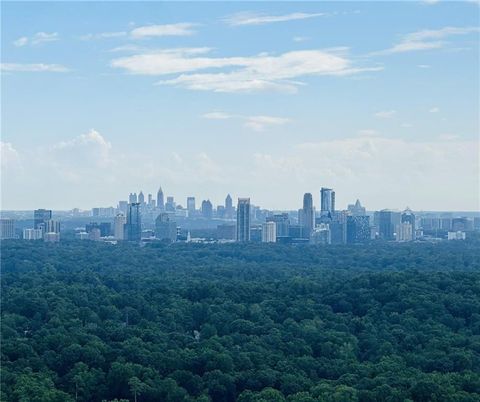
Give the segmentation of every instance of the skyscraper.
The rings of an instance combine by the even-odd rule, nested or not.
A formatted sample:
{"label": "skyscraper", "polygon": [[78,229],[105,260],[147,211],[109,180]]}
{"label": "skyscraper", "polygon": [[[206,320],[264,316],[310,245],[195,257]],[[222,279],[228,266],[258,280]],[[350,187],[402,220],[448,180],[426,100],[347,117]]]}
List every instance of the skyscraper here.
{"label": "skyscraper", "polygon": [[135,193],[130,193],[129,196],[129,202],[130,204],[137,203],[137,194]]}
{"label": "skyscraper", "polygon": [[347,228],[346,232],[347,236],[346,240],[348,244],[360,243],[370,241],[370,235],[369,216],[358,216],[351,215],[347,217]]}
{"label": "skyscraper", "polygon": [[126,225],[124,227],[124,239],[128,241],[141,241],[141,222],[140,203],[132,203],[128,205]]}
{"label": "skyscraper", "polygon": [[172,196],[167,196],[167,200],[164,207],[164,210],[170,212],[175,212],[175,204],[174,197]]}
{"label": "skyscraper", "polygon": [[189,217],[193,217],[195,215],[196,207],[196,202],[195,197],[191,196],[193,197],[187,197],[187,207],[188,215]]}
{"label": "skyscraper", "polygon": [[233,216],[233,208],[232,199],[229,193],[226,197],[225,202],[225,217],[229,219],[231,219]]}
{"label": "skyscraper", "polygon": [[412,236],[412,240],[414,239],[415,229],[416,231],[415,220],[415,216],[410,208],[407,207],[403,212],[401,215],[401,223],[410,223],[412,227],[411,227],[413,235]]}
{"label": "skyscraper", "polygon": [[15,237],[15,221],[14,219],[6,218],[1,218],[0,221],[0,239],[14,239]]}
{"label": "skyscraper", "polygon": [[115,218],[114,219],[114,236],[116,240],[124,240],[124,227],[126,222],[126,218],[125,215],[121,214],[117,214]]}
{"label": "skyscraper", "polygon": [[237,242],[246,242],[250,241],[250,198],[239,198],[237,206]]}
{"label": "skyscraper", "polygon": [[44,230],[43,228],[44,233],[43,237],[45,242],[58,242],[60,239],[60,222],[56,220],[51,219],[44,221]]}
{"label": "skyscraper", "polygon": [[138,196],[138,203],[142,204],[141,205],[142,207],[145,203],[145,198],[143,192],[144,191],[140,191],[139,195]]}
{"label": "skyscraper", "polygon": [[38,209],[34,211],[34,229],[38,229],[43,227],[45,223],[45,221],[50,220],[52,217],[52,211],[50,210],[42,209]]}
{"label": "skyscraper", "polygon": [[322,187],[320,192],[321,198],[321,216],[323,217],[327,217],[332,218],[335,210],[335,192],[331,189]]}
{"label": "skyscraper", "polygon": [[276,236],[279,237],[285,237],[289,236],[289,229],[290,223],[288,213],[282,213],[280,214],[276,214],[272,216],[266,218],[267,223],[268,222],[275,222],[276,226]]}
{"label": "skyscraper", "polygon": [[379,212],[379,237],[384,240],[395,240],[394,232],[395,234],[395,226],[394,222],[393,211],[392,211],[386,209]]}
{"label": "skyscraper", "polygon": [[207,219],[211,219],[213,215],[213,207],[211,202],[209,201],[211,200],[203,200],[201,206],[202,216]]}
{"label": "skyscraper", "polygon": [[355,203],[356,204],[349,204],[347,208],[347,209],[351,215],[352,216],[364,216],[366,215],[366,211],[365,207],[363,207],[358,199],[357,199]]}
{"label": "skyscraper", "polygon": [[262,224],[262,242],[268,242],[266,243],[276,242],[276,226],[275,222],[271,221],[269,221]]}
{"label": "skyscraper", "polygon": [[299,212],[299,224],[304,228],[303,233],[303,238],[310,238],[312,232],[315,225],[315,214],[313,204],[313,198],[311,193],[305,193],[303,199],[303,208]]}
{"label": "skyscraper", "polygon": [[171,214],[167,213],[160,213],[155,221],[155,238],[162,240],[167,240],[174,243],[177,239],[177,226]]}
{"label": "skyscraper", "polygon": [[164,195],[161,187],[160,187],[157,193],[157,208],[162,211],[164,210],[165,206],[164,199]]}

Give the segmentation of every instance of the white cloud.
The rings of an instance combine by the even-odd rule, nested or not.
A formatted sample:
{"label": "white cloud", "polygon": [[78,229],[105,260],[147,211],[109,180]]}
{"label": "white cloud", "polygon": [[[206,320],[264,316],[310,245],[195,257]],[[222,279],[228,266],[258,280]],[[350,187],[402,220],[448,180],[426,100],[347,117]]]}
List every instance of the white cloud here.
{"label": "white cloud", "polygon": [[56,64],[32,63],[0,63],[0,71],[11,72],[68,72],[69,70],[68,68],[62,65]]}
{"label": "white cloud", "polygon": [[432,107],[430,110],[429,108],[429,112],[432,113],[437,113],[441,110],[437,107]]}
{"label": "white cloud", "polygon": [[19,47],[21,47],[27,45],[29,40],[28,37],[21,37],[17,39],[12,43],[16,46]]}
{"label": "white cloud", "polygon": [[423,30],[410,33],[403,36],[402,40],[391,48],[381,51],[372,53],[372,55],[381,54],[391,54],[413,51],[435,49],[442,48],[447,42],[441,40],[450,36],[461,35],[477,32],[479,31],[479,27],[445,27],[437,30]]}
{"label": "white cloud", "polygon": [[309,40],[310,39],[309,37],[301,36],[295,36],[292,38],[294,42],[304,42]]}
{"label": "white cloud", "polygon": [[55,41],[59,40],[59,36],[57,32],[51,33],[42,32],[38,32],[31,37],[24,36],[17,39],[13,42],[15,46],[20,47],[24,46],[28,44],[35,46],[43,43]]}
{"label": "white cloud", "polygon": [[427,69],[431,67],[430,65],[424,64],[420,64],[416,66],[423,69]]}
{"label": "white cloud", "polygon": [[238,114],[230,114],[225,112],[217,111],[206,113],[201,117],[208,119],[215,120],[220,120],[237,119],[243,121],[244,128],[245,127],[255,131],[264,131],[275,126],[279,126],[284,125],[291,122],[291,120],[287,118],[275,116],[260,115],[250,116],[246,116]]}
{"label": "white cloud", "polygon": [[21,163],[19,154],[17,150],[13,146],[10,142],[6,142],[0,141],[0,155],[1,165],[2,169],[7,169],[19,167]]}
{"label": "white cloud", "polygon": [[375,113],[374,116],[378,118],[384,119],[388,119],[393,117],[395,116],[397,112],[394,110],[389,110],[387,111],[380,111]]}
{"label": "white cloud", "polygon": [[116,32],[106,32],[94,34],[92,33],[87,34],[80,37],[81,40],[105,39],[117,38],[121,37],[125,37],[128,33],[124,31],[118,31]]}
{"label": "white cloud", "polygon": [[380,135],[377,130],[371,129],[363,129],[358,131],[358,135],[362,137],[375,137]]}
{"label": "white cloud", "polygon": [[[414,208],[436,210],[473,210],[477,208],[479,199],[478,168],[478,142],[451,138],[447,141],[408,141],[397,138],[375,137],[356,137],[299,144],[287,154],[258,153],[254,155],[254,166],[248,179],[252,182],[252,194],[256,194],[256,200],[260,205],[265,204],[276,197],[280,200],[281,188],[289,183],[289,194],[283,195],[290,204],[296,200],[299,206],[301,194],[306,191],[317,191],[321,185],[327,183],[335,188],[339,205],[343,207],[350,201],[359,197],[368,208],[376,209],[389,207],[398,208],[404,205],[410,205]],[[272,183],[268,194],[262,190],[260,183]],[[461,200],[457,199],[459,193],[466,195]]]}
{"label": "white cloud", "polygon": [[260,14],[248,12],[242,12],[224,18],[223,21],[231,26],[254,25],[261,25],[270,23],[291,21],[294,20],[300,20],[318,17],[327,15],[324,13],[308,13],[298,12],[282,15],[270,15]]}
{"label": "white cloud", "polygon": [[255,131],[263,131],[274,126],[280,126],[289,123],[290,119],[278,117],[271,116],[267,116],[263,115],[264,116],[252,116],[246,118],[245,127],[249,128]]}
{"label": "white cloud", "polygon": [[[367,71],[379,71],[382,67],[354,67],[351,62],[345,55],[345,48],[339,49],[290,51],[279,55],[272,55],[264,53],[255,56],[245,57],[216,57],[198,56],[191,52],[187,53],[179,49],[168,49],[155,52],[143,53],[111,60],[112,67],[124,69],[132,74],[156,75],[160,76],[164,75],[181,74],[176,77],[159,81],[158,85],[174,85],[196,90],[206,90],[218,92],[240,92],[269,91],[296,92],[301,83],[294,80],[300,77],[319,75],[349,75]],[[222,70],[218,72],[186,74],[206,69]]]}
{"label": "white cloud", "polygon": [[195,32],[194,28],[198,25],[197,24],[189,23],[178,23],[174,24],[154,25],[143,26],[134,29],[130,32],[131,38],[138,39],[151,37],[174,36],[186,36],[193,35]]}
{"label": "white cloud", "polygon": [[203,118],[215,120],[224,120],[229,119],[234,116],[227,113],[219,111],[215,111],[207,113],[206,113],[202,115]]}

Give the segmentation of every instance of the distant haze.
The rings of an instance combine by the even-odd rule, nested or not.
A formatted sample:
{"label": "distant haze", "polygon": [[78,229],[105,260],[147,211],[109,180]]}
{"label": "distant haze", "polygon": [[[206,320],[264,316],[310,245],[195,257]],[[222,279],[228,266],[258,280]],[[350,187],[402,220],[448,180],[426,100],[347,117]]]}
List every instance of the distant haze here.
{"label": "distant haze", "polygon": [[301,207],[304,192],[311,192],[318,209],[320,187],[335,188],[339,210],[359,198],[368,210],[391,208],[421,210],[479,211],[479,5],[475,2],[286,2],[142,3],[34,3],[10,2],[3,5],[2,38],[2,209],[64,209],[114,206],[131,192],[156,193],[159,186],[185,207],[187,196],[196,196],[198,206],[204,198],[222,205],[228,192],[235,197],[250,197],[253,204],[270,209],[294,210]]}

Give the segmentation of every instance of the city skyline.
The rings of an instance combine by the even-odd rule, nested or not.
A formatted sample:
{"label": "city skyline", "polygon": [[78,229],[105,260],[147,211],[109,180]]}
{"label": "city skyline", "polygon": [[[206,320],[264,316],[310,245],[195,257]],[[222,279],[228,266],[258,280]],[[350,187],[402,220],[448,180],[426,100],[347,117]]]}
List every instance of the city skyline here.
{"label": "city skyline", "polygon": [[479,5],[474,2],[419,2],[399,3],[352,2],[298,3],[192,3],[187,7],[182,3],[75,3],[3,3],[2,46],[2,210],[14,210],[90,208],[110,205],[134,188],[155,195],[161,182],[166,196],[173,194],[184,206],[187,196],[196,195],[198,208],[202,199],[221,205],[227,192],[236,197],[251,197],[253,204],[279,210],[297,210],[304,193],[312,192],[314,205],[319,206],[319,187],[333,188],[337,193],[336,203],[343,207],[359,198],[370,211],[385,208],[442,211],[479,211],[478,135]]}

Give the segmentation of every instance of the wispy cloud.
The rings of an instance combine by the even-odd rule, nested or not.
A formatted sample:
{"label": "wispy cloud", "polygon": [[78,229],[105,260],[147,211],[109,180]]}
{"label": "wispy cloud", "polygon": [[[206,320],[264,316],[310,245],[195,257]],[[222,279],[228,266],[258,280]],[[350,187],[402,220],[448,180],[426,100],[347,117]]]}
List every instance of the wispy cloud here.
{"label": "wispy cloud", "polygon": [[51,33],[42,32],[38,32],[31,37],[25,36],[19,38],[14,41],[13,44],[18,47],[22,47],[28,45],[34,46],[39,45],[43,43],[57,41],[59,40],[59,36],[57,32]]}
{"label": "wispy cloud", "polygon": [[395,116],[397,112],[394,110],[389,110],[387,111],[380,111],[375,113],[374,116],[378,118],[384,119],[388,119],[393,117]]}
{"label": "wispy cloud", "polygon": [[[278,91],[295,93],[302,83],[295,80],[301,77],[320,75],[350,75],[368,71],[379,71],[382,67],[357,67],[345,56],[345,49],[291,51],[278,55],[273,55],[262,53],[254,56],[224,57],[211,57],[195,54],[191,48],[188,52],[181,49],[170,49],[162,51],[143,53],[111,60],[112,67],[124,69],[130,73],[157,76],[176,74],[181,74],[176,77],[160,81],[158,85],[175,85],[194,90],[200,90],[220,92],[233,92]],[[216,68],[219,72],[193,73],[197,71]],[[200,48],[202,52],[206,52],[206,48]]]}
{"label": "wispy cloud", "polygon": [[306,19],[318,17],[327,15],[324,13],[309,13],[297,12],[288,14],[280,15],[273,15],[261,14],[249,12],[241,12],[223,18],[223,22],[231,26],[256,25],[260,25],[272,23]]}
{"label": "wispy cloud", "polygon": [[232,114],[220,111],[213,111],[202,115],[203,118],[214,120],[220,120],[237,119],[243,121],[244,127],[251,129],[258,132],[263,131],[271,127],[284,125],[292,121],[288,118],[275,116],[261,115],[247,116],[236,114]]}
{"label": "wispy cloud", "polygon": [[90,33],[80,36],[80,40],[110,39],[121,38],[127,37],[131,39],[143,39],[155,37],[176,36],[188,36],[196,33],[195,28],[200,24],[188,23],[175,23],[173,24],[154,24],[137,27],[129,31],[120,31],[96,33]]}
{"label": "wispy cloud", "polygon": [[233,115],[224,112],[218,111],[214,111],[212,112],[206,113],[201,116],[206,119],[217,120],[225,120],[234,117]]}
{"label": "wispy cloud", "polygon": [[79,38],[82,40],[105,39],[116,38],[128,36],[128,32],[124,31],[118,31],[116,32],[106,32],[94,34],[90,33],[85,35],[83,35]]}
{"label": "wispy cloud", "polygon": [[138,39],[151,37],[174,36],[186,36],[193,35],[195,32],[194,28],[198,25],[197,24],[189,23],[178,23],[174,24],[154,25],[142,26],[134,29],[130,32],[131,38]]}
{"label": "wispy cloud", "polygon": [[11,72],[68,72],[69,70],[68,68],[62,65],[56,64],[32,63],[0,63],[0,71]]}
{"label": "wispy cloud", "polygon": [[479,27],[445,27],[437,30],[422,30],[404,35],[401,41],[390,48],[377,52],[372,53],[372,55],[381,54],[390,54],[407,52],[442,48],[447,42],[442,40],[450,36],[460,35],[464,35],[479,31]]}
{"label": "wispy cloud", "polygon": [[309,37],[301,36],[295,36],[291,39],[295,42],[304,42],[309,40],[310,39]]}
{"label": "wispy cloud", "polygon": [[441,110],[437,107],[432,107],[430,110],[429,108],[429,112],[432,113],[437,113]]}
{"label": "wispy cloud", "polygon": [[263,131],[271,127],[284,125],[290,122],[292,120],[285,118],[270,116],[261,115],[259,116],[252,116],[247,118],[245,123],[245,127],[249,128],[255,131]]}

